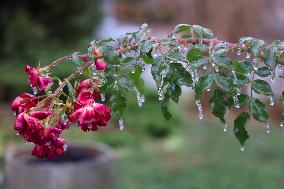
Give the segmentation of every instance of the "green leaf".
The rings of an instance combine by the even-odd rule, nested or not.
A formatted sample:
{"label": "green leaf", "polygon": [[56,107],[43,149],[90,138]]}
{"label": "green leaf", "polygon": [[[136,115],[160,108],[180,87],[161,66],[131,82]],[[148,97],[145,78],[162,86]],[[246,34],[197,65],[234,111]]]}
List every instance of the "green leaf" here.
{"label": "green leaf", "polygon": [[176,61],[182,61],[182,62],[186,61],[186,60],[182,53],[177,49],[176,50],[172,50],[168,52],[167,51],[166,58],[168,59],[172,61],[178,62]]}
{"label": "green leaf", "polygon": [[171,82],[174,82],[181,86],[183,85],[187,86],[191,86],[192,84],[192,77],[188,71],[184,68],[182,64],[178,63],[173,63],[168,66],[170,66],[169,73],[167,75],[167,80]]}
{"label": "green leaf", "polygon": [[256,70],[255,71],[256,74],[261,77],[266,77],[270,75],[271,73],[271,71],[268,67],[264,66],[265,67],[261,67]]}
{"label": "green leaf", "polygon": [[142,42],[138,44],[139,48],[142,53],[147,53],[154,47],[155,43],[154,41],[150,40],[146,40],[142,41]]}
{"label": "green leaf", "polygon": [[231,65],[233,66],[233,69],[236,73],[241,74],[247,74],[251,72],[252,71],[252,67],[250,62],[246,61],[231,61]]}
{"label": "green leaf", "polygon": [[224,55],[216,55],[212,57],[213,62],[218,66],[223,67],[228,67],[226,68],[230,67],[230,64],[231,60],[228,56]]}
{"label": "green leaf", "polygon": [[130,78],[133,80],[134,84],[140,93],[144,93],[144,82],[142,78],[141,79],[141,75],[143,71],[142,72],[142,67],[141,67],[137,65],[133,68],[135,68],[134,72],[131,72],[130,74]]}
{"label": "green leaf", "polygon": [[199,79],[195,84],[195,98],[196,100],[200,100],[201,98],[202,92],[206,89],[210,88],[212,84],[213,79],[213,75],[212,74],[208,74],[208,75],[203,76],[200,78]]}
{"label": "green leaf", "polygon": [[127,57],[121,62],[126,63],[128,63],[136,59],[133,57]]}
{"label": "green leaf", "polygon": [[245,145],[245,142],[249,137],[248,133],[245,128],[245,126],[248,122],[250,120],[250,116],[248,112],[241,112],[238,117],[234,120],[234,132],[235,136],[243,147],[244,143]]}
{"label": "green leaf", "polygon": [[250,50],[250,51],[254,57],[258,57],[259,55],[259,53],[262,47],[264,46],[265,42],[263,40],[253,39],[251,43]]}
{"label": "green leaf", "polygon": [[175,27],[173,31],[175,34],[176,34],[183,32],[188,31],[193,27],[191,25],[185,24],[180,24],[176,26]]}
{"label": "green leaf", "polygon": [[74,91],[75,91],[71,83],[69,81],[67,82],[68,92],[69,96],[73,99],[75,98],[75,94]]}
{"label": "green leaf", "polygon": [[234,85],[237,87],[241,87],[245,85],[246,84],[250,83],[250,79],[244,75],[240,74],[236,74],[236,79],[237,77],[236,81],[234,78],[233,81]]}
{"label": "green leaf", "polygon": [[121,94],[123,93],[118,92],[111,95],[110,100],[110,105],[114,112],[116,112],[120,118],[122,116],[127,106],[127,99]]}
{"label": "green leaf", "polygon": [[269,67],[271,69],[275,69],[277,64],[276,59],[277,48],[271,47],[270,48],[266,48],[265,54],[265,58],[264,61],[265,65]]}
{"label": "green leaf", "polygon": [[182,91],[180,86],[175,83],[169,83],[167,87],[167,90],[170,97],[174,102],[178,103],[180,95],[181,95]]}
{"label": "green leaf", "polygon": [[201,51],[197,49],[193,48],[189,50],[187,54],[187,59],[190,63],[191,62],[195,61],[199,59],[203,56]]}
{"label": "green leaf", "polygon": [[163,115],[166,120],[169,120],[172,116],[169,110],[169,104],[170,98],[168,93],[169,92],[165,93],[163,101],[162,100],[161,108]]}
{"label": "green leaf", "polygon": [[151,68],[151,72],[154,80],[155,80],[155,81],[158,86],[161,82],[162,78],[162,75],[163,71],[165,76],[168,71],[168,66],[169,65],[165,64],[165,59],[161,56],[155,58]]}
{"label": "green leaf", "polygon": [[152,57],[148,56],[145,54],[143,54],[142,57],[143,61],[147,64],[153,64],[153,60],[154,61]]}
{"label": "green leaf", "polygon": [[197,36],[195,37],[204,38],[213,38],[214,36],[213,32],[209,29],[203,27],[199,25],[193,25],[192,27],[195,35]]}
{"label": "green leaf", "polygon": [[232,89],[233,85],[233,81],[232,77],[228,76],[224,75],[226,74],[220,73],[215,73],[214,76],[214,80],[218,86],[222,89],[226,91],[230,91],[228,90]]}
{"label": "green leaf", "polygon": [[161,40],[160,43],[162,46],[171,46],[176,47],[180,45],[178,41],[176,39],[169,37],[171,38],[166,38]]}
{"label": "green leaf", "polygon": [[273,92],[268,82],[265,82],[267,81],[257,79],[258,80],[254,80],[252,83],[252,88],[255,93],[259,94],[263,94],[267,96],[273,96]]}
{"label": "green leaf", "polygon": [[213,115],[219,118],[221,122],[226,123],[224,118],[225,114],[227,111],[226,101],[226,97],[225,93],[219,90],[214,90],[214,91],[211,96],[210,101],[209,101]]}
{"label": "green leaf", "polygon": [[264,103],[263,103],[258,99],[252,99],[250,102],[250,111],[252,112],[254,119],[255,119],[260,122],[265,123],[268,121],[268,117],[269,117],[267,108],[266,107]]}

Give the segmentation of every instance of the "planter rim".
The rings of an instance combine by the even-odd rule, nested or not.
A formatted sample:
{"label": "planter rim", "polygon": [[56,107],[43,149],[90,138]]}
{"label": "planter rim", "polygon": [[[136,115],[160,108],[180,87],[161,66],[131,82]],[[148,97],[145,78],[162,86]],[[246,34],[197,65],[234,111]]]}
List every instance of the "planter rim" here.
{"label": "planter rim", "polygon": [[28,168],[34,167],[38,169],[48,170],[55,169],[55,168],[60,169],[64,167],[72,169],[72,168],[76,169],[81,168],[92,165],[92,167],[95,167],[110,161],[112,160],[112,156],[113,154],[111,149],[106,145],[102,143],[98,142],[87,143],[77,142],[69,142],[68,146],[73,147],[85,149],[95,149],[98,153],[97,157],[84,161],[77,163],[68,162],[60,163],[49,163],[38,165],[32,165],[27,163],[25,158],[14,158],[18,155],[22,153],[27,153],[28,151],[31,157],[32,146],[28,144],[18,144],[12,147],[7,150],[4,157],[5,163],[14,166],[26,168],[24,167],[30,167]]}

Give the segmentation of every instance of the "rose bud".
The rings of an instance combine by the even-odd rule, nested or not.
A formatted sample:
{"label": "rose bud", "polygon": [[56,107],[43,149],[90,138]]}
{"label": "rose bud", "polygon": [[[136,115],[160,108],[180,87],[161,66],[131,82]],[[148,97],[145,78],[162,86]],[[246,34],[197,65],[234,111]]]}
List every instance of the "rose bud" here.
{"label": "rose bud", "polygon": [[103,59],[98,59],[95,61],[96,69],[97,70],[105,70],[107,67],[107,65]]}

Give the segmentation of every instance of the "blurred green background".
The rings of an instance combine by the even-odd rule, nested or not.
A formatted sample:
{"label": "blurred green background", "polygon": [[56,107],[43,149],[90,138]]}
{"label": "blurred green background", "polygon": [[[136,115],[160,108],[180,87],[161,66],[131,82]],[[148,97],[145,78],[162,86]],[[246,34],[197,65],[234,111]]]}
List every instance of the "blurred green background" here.
{"label": "blurred green background", "polygon": [[[200,24],[213,29],[218,37],[235,42],[242,35],[249,35],[270,40],[274,38],[284,39],[284,21],[283,16],[284,6],[282,1],[255,0],[251,1],[238,0],[234,1],[218,0],[213,1],[207,0],[115,0],[73,0],[69,1],[57,0],[11,0],[0,2],[0,138],[0,154],[2,158],[8,146],[16,142],[24,142],[21,137],[17,137],[12,127],[14,119],[9,107],[10,100],[24,91],[31,91],[27,84],[27,77],[24,71],[25,63],[36,66],[39,62],[44,65],[64,55],[78,51],[84,52],[89,41],[99,37],[116,37],[130,30],[135,30],[141,23],[148,22],[155,35],[162,37],[169,33],[175,24],[180,23]],[[124,189],[146,189],[221,188],[239,189],[244,188],[282,188],[284,184],[283,178],[284,172],[284,149],[282,145],[284,137],[284,131],[279,128],[277,123],[273,123],[271,135],[266,135],[262,125],[250,124],[248,128],[251,137],[247,143],[245,152],[239,151],[240,147],[232,132],[233,112],[228,116],[229,132],[223,133],[223,125],[213,118],[205,106],[205,120],[199,121],[191,93],[186,93],[181,99],[181,105],[171,104],[171,110],[174,115],[172,119],[168,122],[164,120],[160,111],[158,96],[152,87],[150,78],[146,76],[146,80],[149,86],[145,95],[146,102],[140,109],[137,105],[135,94],[130,94],[127,111],[124,118],[126,128],[122,133],[118,128],[118,120],[114,117],[109,126],[95,133],[82,133],[75,124],[65,134],[64,138],[71,140],[100,141],[113,147],[119,188]],[[66,62],[56,68],[56,73],[62,78],[75,69]],[[280,115],[282,107],[275,107],[275,115]],[[216,11],[222,4],[222,11]],[[268,25],[270,30],[265,29]]]}

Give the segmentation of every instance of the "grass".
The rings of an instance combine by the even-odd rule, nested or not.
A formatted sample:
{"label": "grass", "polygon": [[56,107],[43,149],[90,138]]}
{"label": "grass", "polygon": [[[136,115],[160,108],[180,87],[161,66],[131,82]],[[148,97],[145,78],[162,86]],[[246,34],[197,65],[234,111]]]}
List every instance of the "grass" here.
{"label": "grass", "polygon": [[[155,99],[157,95],[151,92],[146,98],[146,104],[141,108],[137,108],[135,100],[130,100],[129,105],[129,109],[124,117],[126,129],[123,133],[119,131],[116,117],[110,126],[96,133],[84,133],[74,128],[66,133],[65,138],[91,141],[95,140],[103,142],[113,147],[115,156],[114,158],[116,167],[117,177],[117,182],[120,189],[161,189],[216,188],[223,189],[228,188],[232,189],[255,188],[259,189],[274,188],[282,188],[284,184],[283,176],[284,174],[284,150],[283,145],[284,131],[277,127],[273,127],[271,135],[267,135],[264,130],[249,126],[248,130],[251,136],[247,143],[245,152],[240,152],[240,146],[234,137],[231,126],[226,134],[223,131],[222,124],[212,121],[199,121],[186,118],[179,107],[171,107],[174,114],[174,119],[169,122],[165,122],[162,117],[157,103]],[[1,132],[0,133],[0,151],[2,155],[6,145],[10,141],[23,141],[13,133],[12,129],[6,126],[12,124],[13,118],[5,116],[0,119]],[[162,136],[159,130],[162,130]]]}

